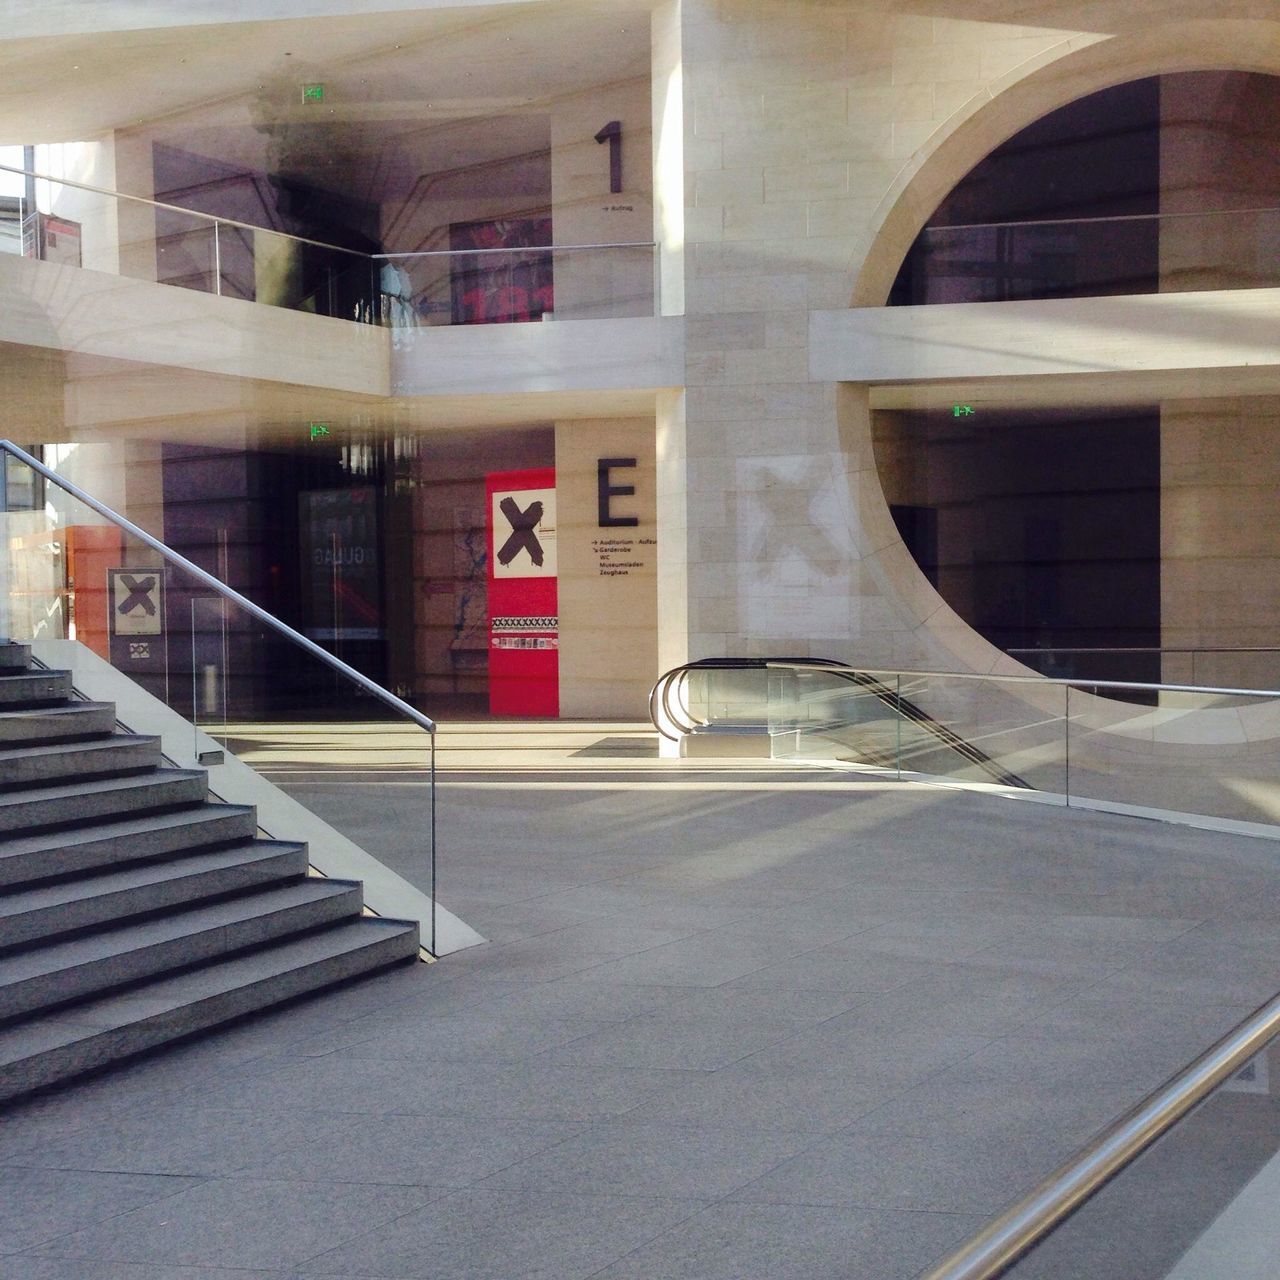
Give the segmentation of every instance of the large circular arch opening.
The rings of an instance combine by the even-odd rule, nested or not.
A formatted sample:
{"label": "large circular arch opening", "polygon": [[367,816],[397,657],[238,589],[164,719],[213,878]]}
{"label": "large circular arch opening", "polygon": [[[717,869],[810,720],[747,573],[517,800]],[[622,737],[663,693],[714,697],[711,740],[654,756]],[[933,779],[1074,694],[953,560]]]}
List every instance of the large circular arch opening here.
{"label": "large circular arch opening", "polygon": [[[1253,379],[1246,395],[1151,391],[1122,402],[1083,382],[1078,394],[1031,398],[974,386],[953,400],[877,409],[872,417],[877,469],[897,530],[919,568],[959,617],[992,644],[1047,674],[1278,687],[1280,654],[1226,652],[1280,645],[1280,525],[1257,516],[1280,502],[1280,391]],[[1201,70],[1149,77],[1108,88],[1052,112],[996,148],[946,196],[907,253],[888,301],[891,306],[1280,287],[1280,76]]]}

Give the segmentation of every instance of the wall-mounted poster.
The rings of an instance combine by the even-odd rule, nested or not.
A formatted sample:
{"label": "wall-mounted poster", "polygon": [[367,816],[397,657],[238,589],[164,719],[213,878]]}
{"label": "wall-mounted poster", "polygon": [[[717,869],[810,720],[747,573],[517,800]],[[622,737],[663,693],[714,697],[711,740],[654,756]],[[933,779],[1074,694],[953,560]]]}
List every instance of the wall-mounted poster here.
{"label": "wall-mounted poster", "polygon": [[299,495],[302,595],[307,635],[313,639],[328,642],[378,640],[382,633],[377,495],[370,485],[355,488],[305,491]]}
{"label": "wall-mounted poster", "polygon": [[550,217],[497,219],[450,224],[450,248],[455,251],[451,273],[452,323],[457,324],[502,323],[538,320],[554,311],[552,252],[552,221]]}
{"label": "wall-mounted poster", "polygon": [[559,714],[558,656],[558,594],[556,544],[556,487],[553,467],[487,474],[489,682],[490,712],[499,715],[555,717]]}
{"label": "wall-mounted poster", "polygon": [[82,235],[81,224],[72,220],[50,214],[39,214],[39,240],[40,256],[43,260],[78,267],[82,266]]}

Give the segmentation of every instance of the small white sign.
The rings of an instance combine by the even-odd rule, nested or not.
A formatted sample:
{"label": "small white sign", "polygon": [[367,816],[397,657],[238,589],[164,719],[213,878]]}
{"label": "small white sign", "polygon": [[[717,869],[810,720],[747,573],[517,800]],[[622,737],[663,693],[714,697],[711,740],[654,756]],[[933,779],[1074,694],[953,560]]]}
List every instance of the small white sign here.
{"label": "small white sign", "polygon": [[156,571],[125,569],[111,569],[112,631],[117,636],[161,635],[163,628],[162,593],[160,573]]}
{"label": "small white sign", "polygon": [[495,578],[555,577],[557,573],[556,546],[556,492],[554,488],[494,491],[491,515],[493,534],[494,560],[492,571]]}

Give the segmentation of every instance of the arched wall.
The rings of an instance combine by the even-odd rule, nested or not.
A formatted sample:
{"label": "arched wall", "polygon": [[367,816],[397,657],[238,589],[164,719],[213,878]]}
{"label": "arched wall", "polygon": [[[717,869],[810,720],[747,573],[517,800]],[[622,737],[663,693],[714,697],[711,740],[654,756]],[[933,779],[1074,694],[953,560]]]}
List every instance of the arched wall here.
{"label": "arched wall", "polygon": [[[1139,26],[1111,37],[1074,35],[1041,52],[966,100],[911,157],[880,201],[871,220],[870,245],[855,273],[851,306],[883,306],[903,259],[923,226],[950,191],[991,151],[1022,129],[1069,102],[1120,83],[1151,75],[1194,70],[1239,70],[1280,75],[1280,21],[1215,19]],[[1032,674],[1028,668],[1002,652],[961,619],[926,579],[898,534],[874,463],[857,471],[857,507],[870,554],[864,562],[883,591],[910,621],[925,660],[941,669]],[[836,402],[842,435],[856,456],[873,457],[868,387],[842,383]]]}

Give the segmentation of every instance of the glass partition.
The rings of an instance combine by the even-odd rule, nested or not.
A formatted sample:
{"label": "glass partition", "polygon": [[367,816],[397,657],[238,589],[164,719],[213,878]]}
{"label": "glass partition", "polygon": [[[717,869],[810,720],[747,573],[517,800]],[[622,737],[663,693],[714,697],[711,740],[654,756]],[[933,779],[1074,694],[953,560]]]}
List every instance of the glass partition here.
{"label": "glass partition", "polygon": [[1275,1276],[1280,1250],[1280,1215],[1275,1211],[1280,1190],[1280,1046],[1274,1041],[1102,1188],[1092,1198],[1002,1274],[1010,1280],[1262,1280]]}
{"label": "glass partition", "polygon": [[1280,281],[1280,209],[1262,208],[1236,211],[1025,221],[925,227],[903,265],[893,301],[909,305],[1134,294],[1138,293],[1275,287]]}
{"label": "glass partition", "polygon": [[[653,315],[657,306],[654,244],[556,245],[393,254],[369,254],[77,183],[36,175],[34,208],[22,197],[8,197],[0,209],[0,250],[68,265],[361,323],[406,328]],[[0,171],[20,176],[24,171],[0,164]]]}
{"label": "glass partition", "polygon": [[856,763],[926,780],[939,779],[1035,790],[1058,802],[1274,825],[1280,820],[1280,694],[1275,691],[1039,678],[1031,676],[865,670],[813,660],[726,659],[680,668],[659,680],[653,698],[654,723],[670,738],[686,737],[685,754],[754,754]]}
{"label": "glass partition", "polygon": [[398,328],[623,317],[655,314],[654,247],[648,243],[593,246],[556,246],[385,255],[376,260],[381,323]]}
{"label": "glass partition", "polygon": [[[137,732],[162,734],[164,754],[175,767],[211,766],[211,792],[225,786],[238,803],[257,803],[260,829],[271,838],[299,839],[297,810],[274,801],[239,764],[243,764],[430,896],[435,897],[434,800],[434,741],[424,712],[386,702],[340,665],[336,666],[186,568],[49,481],[41,481],[45,501],[36,510],[3,513],[3,597],[11,639],[32,645],[34,659],[54,669],[71,669],[78,689],[92,699],[116,701],[119,722]],[[391,774],[407,785],[396,793],[401,821],[387,825],[365,788]],[[127,688],[110,678],[110,668],[129,679]],[[32,469],[19,462],[10,466],[10,477]],[[252,602],[270,610],[271,600]]]}

